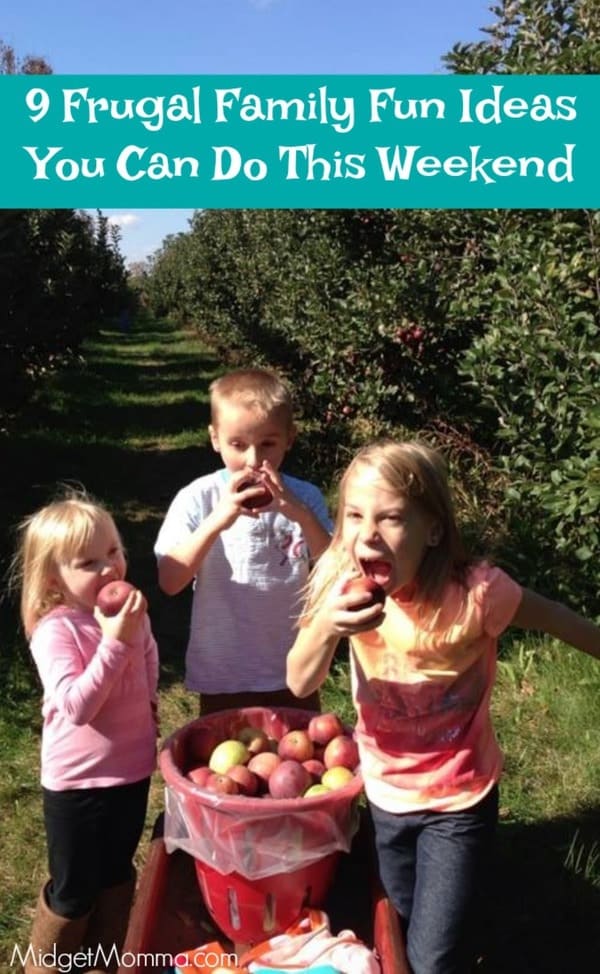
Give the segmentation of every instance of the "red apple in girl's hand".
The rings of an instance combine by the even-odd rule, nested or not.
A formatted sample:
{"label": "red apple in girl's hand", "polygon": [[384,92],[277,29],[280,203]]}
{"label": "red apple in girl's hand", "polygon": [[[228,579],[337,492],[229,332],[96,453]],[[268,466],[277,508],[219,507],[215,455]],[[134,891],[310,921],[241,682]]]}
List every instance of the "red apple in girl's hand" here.
{"label": "red apple in girl's hand", "polygon": [[362,609],[369,608],[379,603],[383,606],[386,597],[384,589],[373,579],[367,576],[360,576],[351,578],[346,581],[342,589],[343,594],[351,593],[356,595],[361,594],[369,594],[370,598],[368,602],[363,602],[358,605],[352,605],[348,608],[353,611],[358,611]]}
{"label": "red apple in girl's hand", "polygon": [[240,492],[253,487],[261,487],[262,491],[252,497],[247,498],[242,502],[242,506],[246,509],[250,510],[267,506],[273,500],[273,496],[270,490],[259,481],[255,481],[248,479],[242,482],[237,489]]}
{"label": "red apple in girl's hand", "polygon": [[104,615],[110,617],[116,615],[121,609],[130,593],[134,590],[134,586],[128,582],[123,580],[114,580],[104,585],[98,592],[96,598],[96,605]]}

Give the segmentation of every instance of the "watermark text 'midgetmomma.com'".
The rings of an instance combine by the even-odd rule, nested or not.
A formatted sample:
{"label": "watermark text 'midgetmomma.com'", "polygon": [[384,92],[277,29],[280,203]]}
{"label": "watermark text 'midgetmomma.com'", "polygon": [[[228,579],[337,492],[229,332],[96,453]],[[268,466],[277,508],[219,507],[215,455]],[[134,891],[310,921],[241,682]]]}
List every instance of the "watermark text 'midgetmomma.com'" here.
{"label": "watermark text 'midgetmomma.com'", "polygon": [[[181,967],[189,963],[189,953],[173,954],[166,952],[149,952],[137,953],[125,951],[119,954],[116,944],[106,951],[101,945],[72,953],[62,953],[55,948],[50,951],[37,950],[30,943],[24,951],[18,944],[14,946],[10,963],[11,967],[24,967],[26,963],[41,969],[56,970],[63,974],[86,970],[90,968],[115,966],[128,969],[142,969],[162,971],[170,967]],[[205,967],[216,969],[223,966],[238,964],[237,954],[217,951],[211,949],[204,951],[200,948],[189,952],[195,955],[201,954]]]}

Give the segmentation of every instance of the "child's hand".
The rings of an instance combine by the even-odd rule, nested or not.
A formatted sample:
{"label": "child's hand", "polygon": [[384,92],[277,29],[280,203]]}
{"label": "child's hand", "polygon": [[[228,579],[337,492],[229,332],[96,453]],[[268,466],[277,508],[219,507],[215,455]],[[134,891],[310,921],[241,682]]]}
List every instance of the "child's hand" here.
{"label": "child's hand", "polygon": [[[246,467],[232,475],[218,503],[213,510],[212,515],[221,530],[230,527],[237,519],[241,515],[258,518],[260,511],[251,507],[252,498],[262,495],[264,490],[261,483],[255,483],[240,490],[245,481],[259,481],[259,476],[256,471],[249,467]],[[260,481],[264,481],[265,477],[260,477]]]}
{"label": "child's hand", "polygon": [[134,589],[128,596],[119,612],[113,616],[105,616],[97,606],[94,610],[94,615],[100,626],[103,635],[131,645],[139,634],[147,608],[147,602],[140,590]]}
{"label": "child's hand", "polygon": [[350,578],[357,577],[354,573],[346,572],[333,587],[329,595],[323,604],[322,611],[328,615],[332,631],[341,636],[350,636],[356,633],[369,631],[378,627],[383,621],[385,617],[384,605],[380,602],[369,604],[372,598],[369,592],[352,591],[344,592],[344,587]]}
{"label": "child's hand", "polygon": [[268,461],[264,461],[260,470],[261,480],[265,486],[273,495],[273,501],[271,506],[279,510],[289,519],[295,521],[299,521],[305,512],[305,507],[299,499],[290,490],[285,487],[283,480],[279,473],[274,469]]}

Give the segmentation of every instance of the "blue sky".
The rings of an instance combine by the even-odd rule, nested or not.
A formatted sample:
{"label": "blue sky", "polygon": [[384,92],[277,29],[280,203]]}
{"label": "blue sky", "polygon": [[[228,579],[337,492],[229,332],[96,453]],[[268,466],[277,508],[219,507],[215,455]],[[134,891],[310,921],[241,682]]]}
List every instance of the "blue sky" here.
{"label": "blue sky", "polygon": [[[95,5],[76,0],[17,0],[5,3],[0,18],[0,39],[13,46],[18,55],[35,54],[45,56],[57,74],[431,74],[443,71],[441,57],[456,43],[484,39],[480,28],[494,21],[490,0],[105,0]],[[122,227],[122,250],[128,261],[139,260],[157,250],[166,234],[187,230],[192,210],[105,210],[106,215]]]}

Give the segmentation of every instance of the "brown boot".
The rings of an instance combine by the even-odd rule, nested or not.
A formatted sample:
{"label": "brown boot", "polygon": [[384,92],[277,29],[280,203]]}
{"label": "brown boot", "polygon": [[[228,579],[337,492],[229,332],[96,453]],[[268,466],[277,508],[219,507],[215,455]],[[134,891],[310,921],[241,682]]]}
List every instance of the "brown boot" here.
{"label": "brown boot", "polygon": [[94,965],[94,972],[98,970],[112,972],[116,971],[119,965],[121,952],[127,930],[130,910],[135,890],[136,876],[135,871],[130,880],[122,884],[105,889],[100,893],[90,917],[85,938],[85,949],[91,951],[91,958]]}
{"label": "brown boot", "polygon": [[30,937],[30,942],[25,959],[24,968],[25,974],[57,974],[58,968],[55,961],[62,955],[61,963],[64,968],[64,955],[73,954],[81,949],[89,919],[90,914],[77,918],[66,918],[54,913],[48,905],[46,898],[46,885],[40,891]]}

